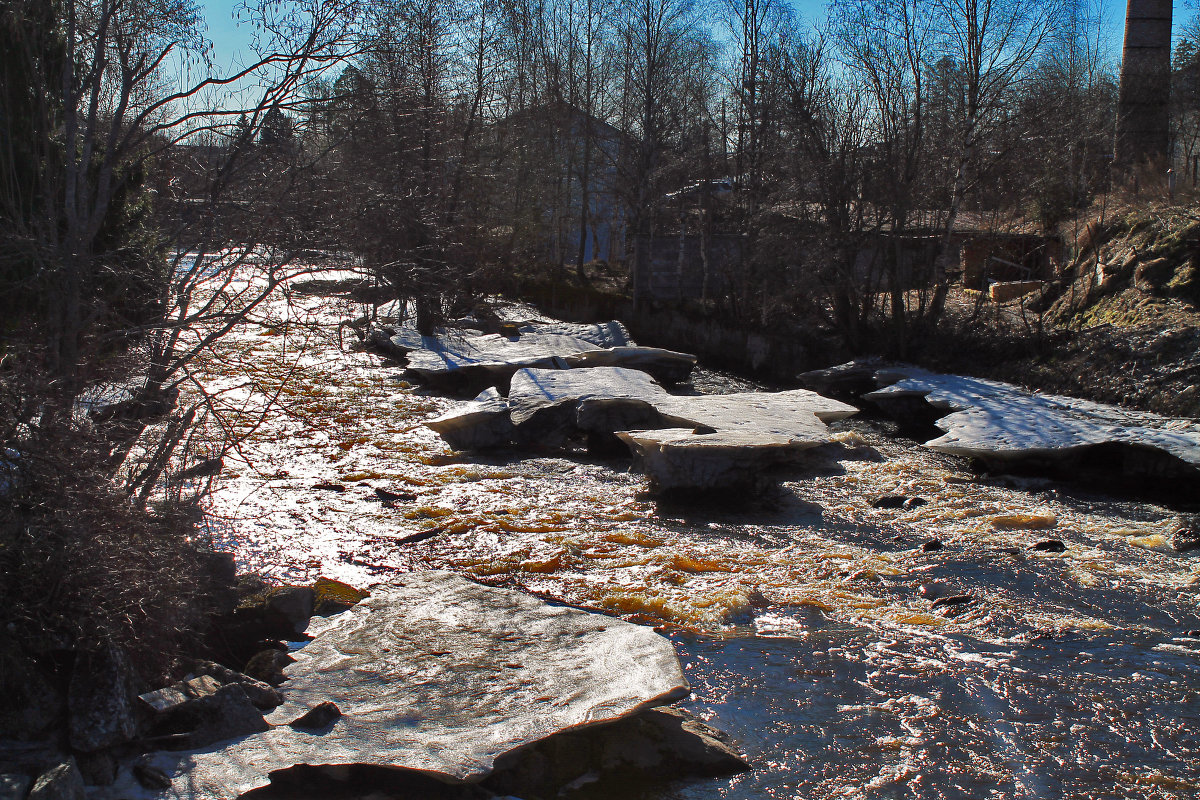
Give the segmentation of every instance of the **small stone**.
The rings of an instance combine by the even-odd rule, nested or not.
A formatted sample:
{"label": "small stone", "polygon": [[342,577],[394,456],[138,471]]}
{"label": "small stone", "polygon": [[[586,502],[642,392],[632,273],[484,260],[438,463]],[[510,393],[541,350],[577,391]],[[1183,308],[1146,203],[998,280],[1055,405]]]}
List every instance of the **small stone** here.
{"label": "small stone", "polygon": [[1029,549],[1040,552],[1057,553],[1062,553],[1067,549],[1065,544],[1061,540],[1053,539],[1045,539],[1032,544]]}
{"label": "small stone", "polygon": [[288,724],[293,728],[300,729],[317,730],[327,727],[341,717],[341,711],[333,701],[326,701],[319,704]]}
{"label": "small stone", "polygon": [[209,675],[199,675],[186,680],[172,688],[177,688],[189,698],[197,699],[214,695],[221,689],[222,682]]}
{"label": "small stone", "polygon": [[137,760],[132,767],[132,774],[139,784],[150,791],[163,791],[169,789],[172,781],[164,770],[150,763],[144,756]]}
{"label": "small stone", "polygon": [[417,494],[410,492],[397,492],[382,488],[376,487],[374,491],[377,497],[382,501],[386,503],[399,502],[410,502],[417,499]]}
{"label": "small stone", "polygon": [[172,687],[167,687],[139,695],[139,699],[157,714],[164,714],[169,713],[179,708],[190,699],[182,690]]}
{"label": "small stone", "polygon": [[1193,629],[1187,631],[1185,635],[1191,638],[1200,638],[1200,629]]}
{"label": "small stone", "polygon": [[944,546],[940,540],[936,539],[930,539],[923,543],[921,548],[922,552],[933,552],[943,550]]}
{"label": "small stone", "polygon": [[919,497],[907,497],[903,504],[903,508],[908,509],[915,509],[926,505],[929,503],[926,499]]}
{"label": "small stone", "polygon": [[70,758],[42,773],[35,782],[27,800],[86,800],[85,784],[74,758]]}

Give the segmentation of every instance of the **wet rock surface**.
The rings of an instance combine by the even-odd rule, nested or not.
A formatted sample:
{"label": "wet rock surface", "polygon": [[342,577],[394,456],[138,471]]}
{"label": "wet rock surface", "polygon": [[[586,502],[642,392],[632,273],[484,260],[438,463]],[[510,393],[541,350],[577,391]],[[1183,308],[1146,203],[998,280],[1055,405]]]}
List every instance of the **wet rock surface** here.
{"label": "wet rock surface", "polygon": [[[672,645],[651,630],[606,617],[549,605],[522,593],[486,587],[442,571],[401,575],[350,611],[335,618],[314,621],[316,639],[297,652],[297,663],[289,668],[284,703],[271,717],[274,728],[217,750],[158,756],[152,763],[173,777],[175,796],[233,797],[268,783],[268,773],[300,764],[371,765],[412,769],[454,781],[476,781],[491,773],[496,757],[556,734],[616,720],[683,697],[689,692]],[[343,713],[319,734],[283,725],[327,699]]]}

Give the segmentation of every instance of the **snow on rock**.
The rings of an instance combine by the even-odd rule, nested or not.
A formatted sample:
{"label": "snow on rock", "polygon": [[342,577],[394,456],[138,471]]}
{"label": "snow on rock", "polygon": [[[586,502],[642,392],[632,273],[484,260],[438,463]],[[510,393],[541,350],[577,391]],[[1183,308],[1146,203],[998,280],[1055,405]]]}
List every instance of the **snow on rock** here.
{"label": "snow on rock", "polygon": [[524,369],[513,375],[506,410],[492,398],[481,398],[428,424],[455,446],[455,441],[487,441],[490,446],[500,443],[493,436],[506,412],[518,441],[559,446],[578,434],[617,436],[630,448],[653,486],[660,489],[691,488],[725,488],[751,481],[765,468],[790,459],[800,451],[828,442],[827,423],[853,415],[856,408],[808,391],[687,396],[673,396],[644,372],[617,367],[596,367],[565,371]]}
{"label": "snow on rock", "polygon": [[913,367],[880,368],[875,374],[877,384],[884,387],[863,396],[886,410],[891,403],[906,404],[918,397],[934,409],[949,412],[935,423],[946,434],[926,443],[929,448],[943,452],[994,461],[1077,458],[1081,453],[1098,446],[1115,445],[1142,450],[1158,450],[1194,469],[1200,467],[1200,426],[1193,420],[1171,418],[1068,397],[1032,393],[1012,385],[994,381],[933,373]]}
{"label": "snow on rock", "polygon": [[[161,796],[177,798],[231,798],[269,783],[269,773],[299,765],[370,765],[415,770],[452,783],[479,781],[491,773],[497,758],[565,731],[575,731],[626,717],[684,698],[689,691],[672,644],[651,629],[608,617],[549,604],[518,591],[483,586],[447,572],[429,571],[399,575],[391,584],[373,588],[371,596],[340,616],[314,620],[315,639],[294,654],[298,660],[286,670],[285,703],[270,716],[271,730],[200,751],[155,754],[151,762],[172,778],[172,788]],[[286,724],[326,700],[335,703],[343,715],[321,730],[299,730]],[[146,797],[128,777],[116,787]]]}

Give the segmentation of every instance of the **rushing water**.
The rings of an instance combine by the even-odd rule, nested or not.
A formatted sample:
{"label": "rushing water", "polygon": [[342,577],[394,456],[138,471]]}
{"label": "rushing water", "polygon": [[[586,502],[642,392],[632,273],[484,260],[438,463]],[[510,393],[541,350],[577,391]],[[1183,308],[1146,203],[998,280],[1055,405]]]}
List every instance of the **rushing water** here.
{"label": "rushing water", "polygon": [[[272,305],[266,317],[225,342],[204,367],[203,383],[224,393],[226,427],[246,435],[213,499],[209,526],[217,545],[236,551],[241,566],[296,582],[326,575],[366,586],[397,570],[436,567],[658,627],[675,642],[694,690],[692,709],[739,740],[756,769],[738,777],[671,786],[646,798],[783,798],[1194,797],[1200,790],[1200,646],[1196,588],[1200,561],[1173,553],[1165,538],[1176,516],[1169,508],[1105,497],[1047,482],[974,476],[962,461],[924,450],[878,421],[852,419],[834,426],[836,443],[819,449],[760,497],[664,503],[648,498],[627,460],[599,460],[577,453],[505,452],[482,457],[452,453],[421,423],[457,402],[420,393],[374,355],[341,352],[333,325],[363,312],[361,307],[327,297]],[[694,385],[705,392],[745,390],[745,382],[701,370]],[[920,496],[928,503],[913,509],[877,510],[870,501],[881,493]],[[1048,536],[1066,543],[1062,554],[1027,549]],[[375,489],[414,497],[381,502]],[[927,553],[921,545],[932,538],[944,546]]]}

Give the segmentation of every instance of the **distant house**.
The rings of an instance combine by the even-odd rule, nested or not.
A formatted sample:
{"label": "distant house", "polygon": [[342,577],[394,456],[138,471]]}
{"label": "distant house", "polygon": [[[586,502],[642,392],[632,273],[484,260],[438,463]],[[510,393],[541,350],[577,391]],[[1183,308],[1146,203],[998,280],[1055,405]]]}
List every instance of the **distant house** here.
{"label": "distant house", "polygon": [[507,155],[502,159],[515,173],[513,184],[521,187],[514,202],[520,206],[513,217],[519,220],[532,209],[543,254],[555,264],[573,264],[579,259],[581,242],[583,262],[600,259],[612,262],[626,258],[626,212],[620,189],[620,166],[635,140],[611,125],[568,103],[553,103],[527,109],[507,117],[497,125],[497,144]]}

